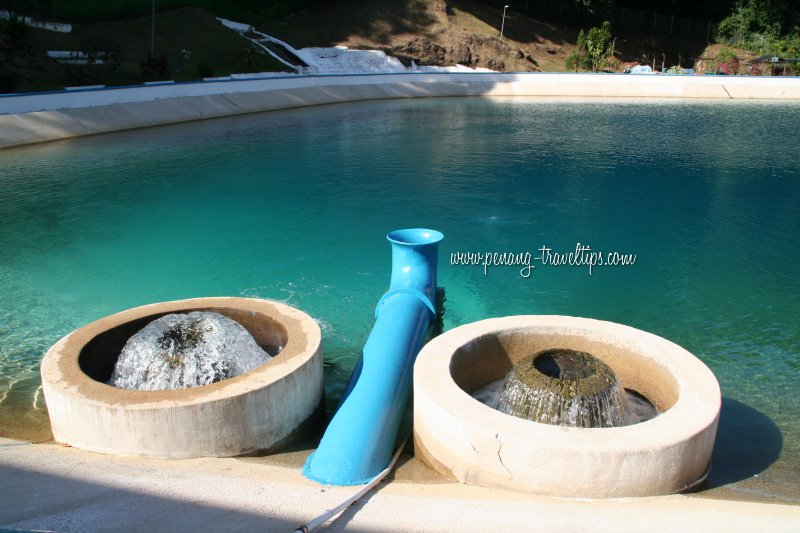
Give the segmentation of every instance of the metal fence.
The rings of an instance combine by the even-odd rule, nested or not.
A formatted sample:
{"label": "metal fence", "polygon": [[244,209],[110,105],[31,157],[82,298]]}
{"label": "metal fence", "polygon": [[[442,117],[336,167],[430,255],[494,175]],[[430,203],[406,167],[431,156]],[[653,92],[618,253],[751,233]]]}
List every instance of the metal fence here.
{"label": "metal fence", "polygon": [[716,24],[709,20],[696,19],[660,14],[655,12],[616,7],[610,10],[611,23],[617,28],[635,29],[675,37],[683,37],[701,39],[711,42],[715,38]]}
{"label": "metal fence", "polygon": [[632,29],[680,38],[704,39],[709,42],[714,42],[716,23],[710,20],[689,18],[662,14],[657,12],[618,7],[594,14],[574,10],[567,3],[557,0],[484,0],[483,3],[495,5],[502,11],[504,5],[509,5],[510,9],[527,16],[542,16],[564,20],[568,20],[570,24],[577,26],[595,25],[604,20],[610,20],[616,29]]}

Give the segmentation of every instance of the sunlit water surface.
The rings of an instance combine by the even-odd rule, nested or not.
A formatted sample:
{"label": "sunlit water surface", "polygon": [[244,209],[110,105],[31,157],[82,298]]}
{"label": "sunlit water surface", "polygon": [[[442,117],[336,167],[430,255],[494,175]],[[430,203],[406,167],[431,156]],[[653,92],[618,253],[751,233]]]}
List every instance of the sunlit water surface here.
{"label": "sunlit water surface", "polygon": [[[110,313],[152,302],[199,296],[230,295],[279,299],[316,317],[323,329],[328,400],[337,398],[370,330],[375,305],[389,282],[390,248],[383,235],[393,228],[424,226],[443,231],[438,280],[447,291],[445,329],[489,317],[516,314],[565,314],[605,319],[648,330],[680,344],[700,357],[717,375],[725,397],[712,485],[773,476],[772,484],[742,485],[742,492],[765,493],[779,485],[789,499],[800,496],[800,354],[800,162],[793,152],[800,129],[800,105],[678,102],[551,102],[474,98],[360,103],[270,113],[93,137],[0,152],[0,421],[6,434],[45,422],[37,368],[45,350],[67,332]],[[636,254],[635,265],[619,267],[550,266],[535,261],[543,245],[557,252],[573,252],[579,243],[596,251]],[[517,267],[451,265],[450,256],[457,252],[530,252],[535,266],[526,279]]]}

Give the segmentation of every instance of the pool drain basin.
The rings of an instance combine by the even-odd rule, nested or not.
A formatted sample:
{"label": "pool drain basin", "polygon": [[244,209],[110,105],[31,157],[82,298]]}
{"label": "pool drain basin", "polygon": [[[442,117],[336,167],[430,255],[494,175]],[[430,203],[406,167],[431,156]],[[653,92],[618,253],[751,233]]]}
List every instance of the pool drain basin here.
{"label": "pool drain basin", "polygon": [[[312,426],[321,405],[324,387],[320,328],[313,319],[297,309],[272,301],[243,298],[200,298],[146,305],[100,319],[65,336],[46,353],[41,366],[42,384],[54,437],[57,442],[88,450],[107,453],[181,458],[196,457],[221,457],[274,451],[302,437]],[[122,348],[129,338],[153,320],[170,313],[187,313],[191,311],[212,311],[227,316],[244,326],[260,346],[283,346],[278,355],[266,363],[240,376],[203,386],[176,390],[142,391],[117,388],[106,384]]]}
{"label": "pool drain basin", "polygon": [[[662,338],[621,324],[581,318],[558,316],[514,316],[481,321],[455,328],[432,340],[421,350],[414,368],[414,434],[416,455],[435,470],[459,482],[555,496],[592,498],[646,496],[679,492],[700,483],[708,473],[721,403],[719,384],[709,369],[688,351]],[[559,348],[591,353],[614,371],[623,387],[645,396],[662,414],[650,420],[629,426],[589,428],[559,426],[526,420],[497,411],[472,398],[469,394],[506,375],[514,364],[529,354]]]}

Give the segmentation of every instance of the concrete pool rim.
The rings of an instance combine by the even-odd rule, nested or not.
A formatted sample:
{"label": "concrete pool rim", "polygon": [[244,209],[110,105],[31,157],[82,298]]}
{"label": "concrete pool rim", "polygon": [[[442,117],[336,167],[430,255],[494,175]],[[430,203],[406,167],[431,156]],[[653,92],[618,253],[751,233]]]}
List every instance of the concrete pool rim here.
{"label": "concrete pool rim", "polygon": [[800,77],[630,75],[624,74],[524,73],[412,73],[289,76],[173,83],[156,85],[94,88],[38,93],[0,95],[0,149],[74,137],[221,117],[335,103],[406,98],[489,96],[500,97],[603,99],[619,100],[678,99],[722,101],[800,101]]}
{"label": "concrete pool rim", "polygon": [[[66,335],[47,351],[41,365],[42,385],[54,438],[57,442],[92,451],[128,455],[145,455],[163,457],[221,457],[273,451],[298,437],[316,416],[321,408],[324,388],[320,328],[310,316],[285,304],[267,300],[232,297],[214,297],[163,302],[130,309],[101,318]],[[146,323],[166,313],[208,310],[222,313],[244,325],[260,344],[284,345],[282,351],[267,363],[245,374],[209,385],[187,389],[159,391],[137,391],[115,388],[103,382],[119,352],[113,353],[132,334]]]}
{"label": "concrete pool rim", "polygon": [[[703,481],[708,473],[721,404],[720,388],[714,375],[700,360],[679,346],[656,335],[615,323],[576,317],[528,315],[489,319],[455,328],[430,341],[420,352],[414,370],[414,426],[415,454],[435,471],[464,483],[554,496],[594,498],[648,496],[681,492]],[[507,373],[512,363],[530,352],[551,347],[562,347],[591,352],[615,370],[624,386],[646,395],[663,414],[646,422],[625,427],[590,429],[554,426],[518,419],[485,406],[467,394]]]}

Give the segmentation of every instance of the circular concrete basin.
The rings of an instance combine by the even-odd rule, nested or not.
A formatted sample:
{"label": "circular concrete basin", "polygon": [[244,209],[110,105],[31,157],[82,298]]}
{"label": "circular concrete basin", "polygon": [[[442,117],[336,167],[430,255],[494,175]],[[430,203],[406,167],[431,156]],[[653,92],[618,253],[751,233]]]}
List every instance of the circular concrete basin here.
{"label": "circular concrete basin", "polygon": [[[274,451],[300,438],[310,429],[321,407],[324,389],[320,328],[312,318],[297,309],[272,301],[242,298],[199,298],[154,304],[127,310],[98,320],[72,332],[57,342],[46,354],[41,365],[42,384],[54,437],[57,442],[88,450],[107,453],[181,458],[211,456],[220,457]],[[153,320],[167,314],[199,310],[218,312],[242,324],[261,346],[283,346],[281,352],[265,364],[242,375],[205,386],[178,390],[142,391],[121,389],[105,384],[127,339]]]}
{"label": "circular concrete basin", "polygon": [[[721,403],[720,386],[711,371],[691,353],[660,337],[633,328],[609,322],[565,316],[515,316],[485,320],[455,328],[430,341],[419,353],[414,370],[414,432],[416,456],[435,470],[462,483],[504,488],[552,496],[596,498],[658,495],[683,491],[703,481],[708,473]],[[505,376],[516,361],[531,353],[556,348],[564,348],[591,353],[613,369],[624,386],[645,396],[662,413],[656,418],[630,426],[607,428],[572,428],[532,422],[501,413],[472,398],[469,393]]]}

